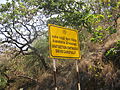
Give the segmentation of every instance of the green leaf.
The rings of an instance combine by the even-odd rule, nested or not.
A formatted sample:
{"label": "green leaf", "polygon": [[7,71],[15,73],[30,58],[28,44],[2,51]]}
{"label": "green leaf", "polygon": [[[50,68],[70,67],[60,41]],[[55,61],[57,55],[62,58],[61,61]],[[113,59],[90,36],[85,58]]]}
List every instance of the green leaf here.
{"label": "green leaf", "polygon": [[5,87],[7,84],[7,79],[5,79],[5,77],[0,74],[0,89],[5,88]]}
{"label": "green leaf", "polygon": [[92,38],[90,39],[92,42],[96,42],[97,41],[96,38]]}
{"label": "green leaf", "polygon": [[108,15],[108,18],[111,18],[112,16],[113,15]]}

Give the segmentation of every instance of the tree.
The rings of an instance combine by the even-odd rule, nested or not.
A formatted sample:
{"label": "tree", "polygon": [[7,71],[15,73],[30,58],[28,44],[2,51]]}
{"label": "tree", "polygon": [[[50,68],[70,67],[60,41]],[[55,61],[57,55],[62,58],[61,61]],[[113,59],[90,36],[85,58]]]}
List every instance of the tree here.
{"label": "tree", "polygon": [[[112,34],[117,32],[117,24],[116,22],[119,17],[120,17],[119,10],[120,2],[118,1],[114,2],[109,0],[97,1],[99,0],[89,0],[83,1],[85,0],[81,0],[79,1],[75,1],[71,2],[71,6],[69,6],[69,4],[65,7],[64,8],[68,9],[66,10],[70,10],[69,12],[65,12],[65,11],[59,13],[59,15],[55,17],[51,18],[50,19],[48,22],[49,23],[57,24],[60,25],[77,29],[81,32],[86,30],[90,35],[91,37],[91,41],[96,42],[103,42]],[[56,13],[57,15],[57,12],[53,12]],[[107,2],[104,2],[105,1]]]}
{"label": "tree", "polygon": [[35,53],[40,59],[45,67],[45,68],[49,68],[48,67],[41,52],[42,51],[40,51],[32,45],[33,43],[38,37],[43,36],[47,33],[46,32],[44,29],[46,28],[46,19],[44,18],[47,18],[53,15],[60,14],[66,12],[68,12],[75,13],[71,10],[77,10],[81,7],[77,8],[71,7],[72,4],[72,7],[75,3],[75,5],[82,4],[81,2],[79,3],[74,0],[62,0],[58,1],[54,0],[23,0],[13,0],[10,2],[5,3],[7,4],[1,4],[0,11],[0,16],[1,14],[0,21],[0,35],[2,36],[1,39],[1,43],[9,45],[12,45],[12,47],[15,47],[18,53],[14,56],[16,56],[22,53],[23,55],[27,55]]}
{"label": "tree", "polygon": [[[108,37],[112,34],[116,32],[116,20],[120,14],[116,14],[112,13],[113,9],[117,8],[117,12],[118,12],[120,3],[116,1],[114,5],[112,0],[108,2],[102,2],[95,0],[85,0],[87,1],[81,0],[33,0],[12,0],[12,2],[7,2],[6,4],[2,4],[0,10],[1,14],[0,21],[0,27],[1,29],[0,33],[2,36],[2,43],[7,43],[11,44],[19,49],[19,53],[25,54],[36,53],[41,59],[41,60],[46,68],[47,66],[43,57],[42,58],[42,54],[37,54],[41,52],[36,49],[36,48],[32,46],[32,43],[40,36],[44,35],[47,32],[43,29],[46,28],[45,17],[50,17],[50,18],[47,23],[50,23],[68,27],[78,29],[82,34],[85,30],[90,35],[91,41],[98,42],[102,42]],[[32,52],[27,53],[31,48]],[[114,22],[110,25],[109,25],[111,21]],[[103,26],[108,25],[105,27]]]}
{"label": "tree", "polygon": [[48,67],[41,52],[36,49],[38,48],[33,47],[32,43],[39,37],[44,35],[46,32],[45,27],[46,29],[45,15],[43,15],[42,11],[39,11],[37,7],[33,5],[29,5],[33,0],[27,2],[26,4],[26,0],[25,1],[21,0],[13,0],[10,2],[5,3],[7,4],[1,4],[0,11],[0,29],[1,43],[9,45],[12,45],[12,47],[15,47],[18,53],[14,56],[16,56],[22,53],[24,55],[28,55],[34,53],[37,55],[42,62],[45,68],[47,69]]}

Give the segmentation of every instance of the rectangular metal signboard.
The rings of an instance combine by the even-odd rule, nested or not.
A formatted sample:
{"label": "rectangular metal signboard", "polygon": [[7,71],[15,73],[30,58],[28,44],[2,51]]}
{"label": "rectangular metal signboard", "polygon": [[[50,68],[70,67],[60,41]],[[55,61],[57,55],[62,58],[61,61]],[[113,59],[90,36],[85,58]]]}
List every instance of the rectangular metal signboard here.
{"label": "rectangular metal signboard", "polygon": [[49,48],[50,58],[54,58],[67,59],[80,59],[80,50],[79,43],[78,34],[78,30],[71,29],[55,25],[51,24],[49,24]]}

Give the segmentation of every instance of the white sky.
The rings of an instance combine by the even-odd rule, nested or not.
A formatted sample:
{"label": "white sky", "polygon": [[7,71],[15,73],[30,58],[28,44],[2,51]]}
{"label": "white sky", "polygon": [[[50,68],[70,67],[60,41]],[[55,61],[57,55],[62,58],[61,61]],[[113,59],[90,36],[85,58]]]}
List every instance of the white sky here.
{"label": "white sky", "polygon": [[[0,0],[0,4],[5,4],[6,0]],[[12,0],[8,0],[10,1]]]}
{"label": "white sky", "polygon": [[5,1],[7,0],[0,0],[0,4],[3,3],[7,2]]}

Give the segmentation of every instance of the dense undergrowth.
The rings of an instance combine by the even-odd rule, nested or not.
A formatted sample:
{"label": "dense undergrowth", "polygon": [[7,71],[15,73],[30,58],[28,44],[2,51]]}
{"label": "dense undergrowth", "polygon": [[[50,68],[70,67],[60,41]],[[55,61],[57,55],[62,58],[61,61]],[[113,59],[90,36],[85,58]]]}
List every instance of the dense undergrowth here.
{"label": "dense undergrowth", "polygon": [[[1,33],[6,36],[7,35],[8,45],[14,45],[12,46],[5,47],[7,46],[2,47],[0,58],[0,90],[54,90],[53,65],[52,59],[49,58],[48,43],[48,35],[44,32],[39,32],[42,36],[40,37],[35,34],[35,38],[33,38],[33,43],[31,39],[33,36],[30,31],[32,28],[34,31],[33,27],[27,26],[29,23],[29,19],[35,20],[33,12],[35,15],[42,12],[41,17],[46,17],[42,14],[45,14],[48,20],[45,24],[48,23],[55,24],[79,30],[80,45],[81,53],[82,58],[79,61],[79,73],[81,90],[120,90],[120,13],[119,15],[120,7],[120,2],[117,0],[102,0],[101,1],[95,0],[82,1],[78,2],[73,0],[61,0],[57,2],[54,0],[28,0],[30,1],[25,0],[21,2],[21,0],[16,0],[17,4],[15,2],[3,4],[0,9],[1,15],[0,19],[3,26],[8,25],[7,27],[12,28],[10,30],[5,27],[6,31],[4,33],[4,27],[3,28]],[[76,71],[75,66],[75,60],[67,60],[62,59],[56,60],[57,72],[57,84],[58,90],[77,90],[77,84],[78,80]],[[24,22],[21,17],[27,21],[25,21],[26,27],[23,22],[22,25],[30,32],[28,37],[30,40],[30,42],[23,45],[25,43],[22,43],[23,47],[21,48],[18,41],[15,44],[15,35],[19,35],[16,38],[20,37],[26,40],[24,37],[23,31],[19,32],[22,21]],[[26,44],[31,48],[24,52],[23,48]],[[14,20],[21,20],[20,24],[15,24]],[[26,7],[33,4],[33,9]],[[45,61],[48,68],[47,70],[43,63]],[[14,10],[12,11],[10,6],[14,5]],[[33,16],[33,17],[27,15],[29,11]],[[39,18],[34,23],[38,24]],[[16,17],[10,17],[15,13]],[[18,31],[9,32],[13,29]],[[37,27],[37,24],[36,29],[38,29],[43,26]],[[16,55],[20,49],[20,54]],[[12,27],[14,24],[19,26]],[[12,12],[9,16],[8,12]],[[46,19],[42,18],[42,22]],[[11,18],[9,20],[5,18]],[[13,34],[13,37],[9,37]],[[19,47],[14,47],[16,45]]]}
{"label": "dense undergrowth", "polygon": [[[113,47],[106,51],[106,52],[104,55],[104,59],[101,59],[99,55],[101,53],[97,52],[90,52],[85,55],[85,58],[84,55],[80,61],[79,59],[79,64],[81,89],[84,90],[119,90],[120,88],[120,76],[119,59],[120,61],[119,52],[119,41],[118,43],[113,46],[115,47]],[[23,63],[23,61],[25,62],[23,57],[18,57],[17,59],[13,61],[16,65],[11,66],[10,63],[5,66],[4,67],[5,63],[1,66],[2,71],[1,72],[2,77],[0,77],[1,81],[0,85],[3,87],[3,90],[16,90],[20,89],[27,90],[54,90],[54,83],[52,67],[52,60],[51,63],[51,69],[50,69],[46,71],[44,69],[40,69],[35,67],[34,68],[26,67],[26,64]],[[57,85],[59,90],[76,90],[77,88],[77,83],[78,79],[77,78],[77,74],[75,68],[75,61],[73,60],[57,60]],[[118,52],[113,54],[113,51],[110,50],[113,49]],[[32,68],[33,72],[31,70]],[[27,68],[27,72],[26,70]]]}

